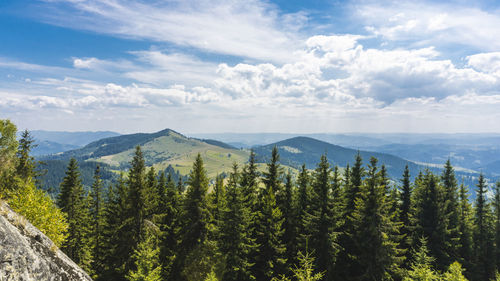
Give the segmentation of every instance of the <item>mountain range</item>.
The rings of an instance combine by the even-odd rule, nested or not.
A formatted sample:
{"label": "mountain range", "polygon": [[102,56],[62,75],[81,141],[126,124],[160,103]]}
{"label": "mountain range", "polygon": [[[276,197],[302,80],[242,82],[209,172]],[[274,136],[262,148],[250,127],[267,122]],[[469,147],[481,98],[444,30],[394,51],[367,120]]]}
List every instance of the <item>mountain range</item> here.
{"label": "mountain range", "polygon": [[[82,147],[59,153],[38,157],[47,163],[46,169],[48,173],[44,185],[57,189],[58,183],[62,180],[66,163],[73,157],[77,159],[80,164],[84,184],[91,185],[93,169],[99,164],[103,169],[104,179],[111,182],[115,180],[119,173],[129,168],[129,164],[133,157],[136,146],[140,145],[147,165],[153,167],[158,171],[174,172],[180,177],[187,175],[197,154],[200,153],[204,160],[209,177],[214,178],[217,174],[228,173],[235,162],[241,167],[246,163],[250,154],[250,148],[239,148],[218,140],[189,137],[169,129],[153,133],[142,133],[112,136],[93,141]],[[329,162],[342,168],[348,164],[353,165],[356,154],[360,154],[366,165],[371,157],[376,157],[379,161],[379,165],[385,164],[390,177],[396,182],[401,176],[405,165],[409,166],[413,176],[417,175],[419,171],[426,169],[439,172],[439,166],[411,161],[389,153],[350,148],[333,144],[310,137],[300,137],[290,138],[264,145],[259,145],[252,148],[256,153],[260,171],[264,169],[271,153],[272,147],[276,146],[280,154],[280,161],[286,169],[294,172],[304,163],[308,169],[314,169],[322,154],[326,154]],[[457,170],[458,178],[464,178],[466,183],[472,183],[477,174],[471,170]],[[369,142],[369,138],[361,138],[360,142]]]}

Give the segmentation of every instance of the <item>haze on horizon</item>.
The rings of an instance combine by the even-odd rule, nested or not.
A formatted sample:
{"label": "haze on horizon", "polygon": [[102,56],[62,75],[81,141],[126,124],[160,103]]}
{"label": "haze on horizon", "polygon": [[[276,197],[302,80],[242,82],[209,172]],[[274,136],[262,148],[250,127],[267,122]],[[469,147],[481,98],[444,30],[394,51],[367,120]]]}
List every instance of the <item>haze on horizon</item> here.
{"label": "haze on horizon", "polygon": [[463,1],[295,1],[272,0],[227,1],[55,0],[32,1],[24,0],[7,0],[0,3],[0,118],[10,118],[20,129],[66,131],[108,130],[123,133],[157,131],[169,127],[182,133],[260,132],[327,133],[359,132],[374,133],[401,132],[424,133],[500,133],[500,3],[486,0],[470,3]]}

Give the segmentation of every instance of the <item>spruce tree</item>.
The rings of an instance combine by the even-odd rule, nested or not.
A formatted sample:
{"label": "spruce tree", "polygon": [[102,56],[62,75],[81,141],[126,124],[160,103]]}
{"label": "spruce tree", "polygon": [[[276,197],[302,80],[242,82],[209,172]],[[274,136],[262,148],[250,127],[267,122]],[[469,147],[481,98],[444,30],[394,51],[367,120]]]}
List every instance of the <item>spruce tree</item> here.
{"label": "spruce tree", "polygon": [[210,202],[210,206],[213,222],[214,225],[218,226],[220,222],[222,209],[224,208],[225,189],[224,182],[224,177],[221,175],[217,175],[215,181],[215,185],[212,192],[209,194]]}
{"label": "spruce tree", "polygon": [[165,174],[161,172],[159,184],[164,190],[160,197],[160,209],[162,210],[155,220],[161,230],[160,243],[160,252],[159,257],[162,264],[162,276],[163,280],[170,280],[173,263],[178,251],[178,244],[180,239],[179,235],[180,219],[181,212],[180,207],[180,203],[178,191],[170,173],[165,179]]}
{"label": "spruce tree", "polygon": [[[173,266],[172,277],[173,280],[183,280],[187,278],[185,274],[187,269],[191,266],[187,264],[189,258],[196,259],[206,258],[201,256],[196,257],[191,254],[198,252],[204,252],[205,243],[209,234],[210,213],[208,209],[206,196],[208,189],[208,180],[205,168],[200,154],[198,154],[194,163],[187,182],[188,186],[183,204],[181,239],[179,247],[179,251]],[[203,274],[200,272],[194,272],[199,275]],[[190,263],[197,262],[189,260]]]}
{"label": "spruce tree", "polygon": [[122,232],[126,227],[125,221],[127,217],[128,208],[127,204],[128,192],[126,181],[123,174],[121,174],[116,186],[109,186],[106,198],[106,201],[103,213],[105,222],[103,228],[103,254],[102,260],[104,270],[96,280],[109,281],[123,281],[127,272],[124,272],[122,267],[129,258],[128,237],[127,233]]}
{"label": "spruce tree", "polygon": [[377,173],[377,159],[372,156],[370,163],[366,180],[364,182],[362,195],[356,202],[356,208],[353,215],[354,227],[354,241],[360,250],[359,254],[356,257],[358,263],[362,265],[358,270],[357,276],[362,280],[391,280],[396,274],[400,261],[400,251],[398,248],[397,235],[399,232],[399,225],[392,220],[389,211],[391,207],[386,196],[386,185],[385,172]]}
{"label": "spruce tree", "polygon": [[32,178],[34,179],[36,175],[35,172],[35,166],[36,166],[34,157],[30,155],[31,150],[36,147],[35,142],[28,130],[22,131],[21,137],[19,141],[19,146],[17,152],[17,160],[18,158],[16,169],[16,173],[18,177],[25,181]]}
{"label": "spruce tree", "polygon": [[427,242],[425,238],[420,238],[419,243],[415,243],[415,245],[419,245],[417,250],[413,252],[412,257],[412,263],[406,277],[402,281],[436,281],[440,280],[439,276],[432,268],[432,263],[434,262],[434,258],[431,256],[429,256],[429,251],[427,247]]}
{"label": "spruce tree", "polygon": [[339,275],[338,279],[343,280],[351,280],[359,271],[360,266],[354,258],[359,254],[356,243],[353,241],[354,227],[353,215],[356,207],[356,201],[361,197],[361,185],[365,172],[363,167],[362,158],[359,152],[357,153],[353,167],[348,166],[347,164],[344,176],[344,207],[342,214],[345,219],[339,239],[340,246],[343,250],[339,254],[335,267],[335,271]]}
{"label": "spruce tree", "polygon": [[102,181],[100,177],[100,169],[99,164],[96,168],[94,175],[94,181],[91,187],[91,198],[90,215],[92,219],[91,240],[92,238],[92,255],[94,258],[92,263],[92,267],[94,272],[94,279],[99,276],[104,272],[104,262],[103,258],[105,255],[104,250],[104,228],[105,224],[104,209],[104,201],[102,189]]}
{"label": "spruce tree", "polygon": [[471,277],[470,272],[472,269],[473,253],[472,255],[473,246],[472,237],[473,227],[472,223],[473,218],[472,207],[470,203],[469,204],[468,188],[462,183],[459,190],[459,230],[460,234],[459,243],[458,242],[459,247],[458,252],[460,257],[459,262],[464,265],[467,271],[466,274],[469,278]]}
{"label": "spruce tree", "polygon": [[124,219],[120,227],[121,234],[119,238],[119,253],[127,258],[119,258],[124,263],[119,267],[123,276],[129,272],[135,270],[134,260],[131,258],[141,239],[143,233],[144,222],[146,218],[146,211],[145,194],[147,189],[146,184],[146,170],[145,163],[140,146],[136,146],[135,153],[131,163],[131,167],[128,173],[128,178],[126,183],[127,187],[127,192],[125,200],[126,205],[125,210]]}
{"label": "spruce tree", "polygon": [[494,277],[494,253],[493,249],[494,245],[494,239],[492,231],[491,214],[490,205],[487,201],[486,193],[487,191],[487,185],[482,172],[478,179],[476,194],[476,201],[474,219],[474,231],[473,235],[474,245],[474,280],[488,280]]}
{"label": "spruce tree", "polygon": [[163,280],[161,276],[161,266],[159,258],[159,254],[158,239],[156,234],[154,230],[147,230],[141,234],[141,240],[134,251],[132,258],[134,261],[134,268],[128,272],[126,278],[130,281],[159,281]]}
{"label": "spruce tree", "polygon": [[152,219],[154,215],[158,214],[160,212],[159,207],[160,201],[159,203],[160,198],[159,197],[161,192],[159,186],[156,170],[152,166],[148,171],[146,175],[146,180],[143,192],[144,202],[145,206],[144,207],[144,218],[148,219]]}
{"label": "spruce tree", "polygon": [[334,233],[334,229],[336,229],[337,223],[334,219],[335,213],[341,210],[335,210],[331,190],[331,170],[326,155],[322,155],[317,167],[314,173],[314,177],[312,187],[312,196],[311,207],[308,213],[307,220],[307,227],[309,235],[309,247],[311,252],[314,256],[317,264],[317,269],[321,272],[325,271],[327,279],[331,278],[333,271],[332,269],[338,249],[336,242],[337,233]]}
{"label": "spruce tree", "polygon": [[401,249],[405,250],[405,260],[403,263],[403,267],[408,270],[411,260],[411,251],[410,251],[412,243],[413,222],[411,210],[412,206],[412,189],[410,179],[410,172],[407,164],[403,173],[403,177],[401,181],[402,185],[401,187],[400,200],[401,201],[399,213],[399,218],[402,224],[400,231],[402,236],[402,240],[400,245]]}
{"label": "spruce tree", "polygon": [[449,257],[448,264],[459,259],[459,252],[458,254],[460,236],[459,227],[459,212],[458,191],[458,187],[456,179],[454,170],[449,159],[448,159],[445,165],[441,178],[444,190],[445,210],[446,218],[448,222],[447,228],[447,235],[446,239],[448,248],[446,250]]}
{"label": "spruce tree", "polygon": [[58,204],[61,209],[67,216],[68,226],[68,236],[66,240],[63,244],[62,250],[77,264],[90,273],[92,258],[90,236],[91,236],[89,206],[89,201],[83,189],[80,177],[80,174],[76,160],[72,158],[69,163],[66,171],[66,175],[63,180],[60,187],[61,191],[60,195],[58,199]]}
{"label": "spruce tree", "polygon": [[285,266],[288,268],[294,264],[295,258],[297,253],[296,240],[296,229],[297,231],[296,222],[297,221],[296,217],[294,197],[294,190],[291,173],[287,173],[286,178],[284,190],[284,199],[282,208],[283,218],[284,218],[283,225],[283,231],[284,231],[282,240],[286,248],[285,257],[287,261]]}
{"label": "spruce tree", "polygon": [[241,179],[241,186],[243,195],[245,199],[245,206],[254,212],[255,210],[258,191],[258,182],[259,174],[257,170],[256,160],[256,156],[255,151],[251,150],[248,162],[243,169]]}
{"label": "spruce tree", "polygon": [[309,249],[307,244],[309,239],[308,230],[307,232],[308,215],[307,215],[310,211],[310,207],[312,199],[312,190],[310,184],[310,177],[309,173],[306,168],[304,163],[297,178],[297,198],[296,215],[297,219],[296,240],[297,250],[304,253]]}
{"label": "spruce tree", "polygon": [[240,175],[238,169],[236,162],[229,177],[226,196],[226,203],[221,213],[221,221],[219,237],[219,248],[224,260],[224,268],[221,281],[240,281],[256,280],[252,274],[250,269],[252,265],[249,260],[250,249],[255,245],[247,231],[250,223],[250,213],[243,203],[244,197],[239,184],[240,180]]}
{"label": "spruce tree", "polygon": [[497,272],[500,268],[500,182],[496,182],[495,187],[493,206],[494,210],[493,215],[494,222],[495,242],[495,251],[494,255],[496,263],[495,266]]}
{"label": "spruce tree", "polygon": [[265,188],[260,191],[259,198],[259,207],[256,217],[256,223],[255,227],[256,235],[256,242],[258,245],[253,274],[257,280],[270,280],[275,277],[284,272],[284,265],[286,261],[284,257],[285,247],[282,242],[283,228],[282,229],[283,219],[282,211],[278,208],[275,195],[275,190],[279,189],[281,172],[278,152],[275,146],[272,152],[271,162],[267,164],[267,170],[264,174],[263,182],[265,183]]}
{"label": "spruce tree", "polygon": [[415,235],[418,237],[425,237],[428,241],[428,247],[432,256],[436,258],[436,268],[441,271],[446,270],[449,264],[449,258],[447,250],[449,241],[446,240],[448,227],[447,226],[446,206],[445,204],[443,188],[439,183],[438,177],[429,171],[420,178],[417,177],[415,192],[415,212],[414,216],[416,221],[416,228]]}

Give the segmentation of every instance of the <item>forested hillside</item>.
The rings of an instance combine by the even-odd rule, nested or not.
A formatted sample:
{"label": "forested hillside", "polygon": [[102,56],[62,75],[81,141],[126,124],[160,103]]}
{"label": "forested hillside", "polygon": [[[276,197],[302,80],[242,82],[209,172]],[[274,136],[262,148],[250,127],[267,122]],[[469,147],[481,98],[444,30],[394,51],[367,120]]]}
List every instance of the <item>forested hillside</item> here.
{"label": "forested hillside", "polygon": [[[175,182],[171,175],[148,166],[141,146],[136,146],[127,173],[121,176],[116,184],[104,184],[100,167],[96,165],[90,192],[83,188],[78,162],[74,157],[70,160],[56,200],[57,206],[32,184],[36,163],[29,153],[32,143],[26,131],[19,143],[15,139],[15,126],[8,121],[2,121],[0,143],[1,170],[0,195],[54,239],[63,251],[97,280],[441,280],[498,280],[497,272],[500,267],[500,183],[489,187],[481,174],[476,184],[475,201],[469,199],[467,186],[459,185],[453,168],[448,161],[442,173],[436,174],[429,170],[417,173],[412,182],[412,170],[406,165],[398,183],[389,181],[387,168],[374,157],[364,159],[362,153],[356,154],[352,165],[340,172],[339,168],[330,164],[326,155],[320,156],[312,172],[303,165],[297,177],[285,172],[277,147],[273,147],[263,171],[258,171],[255,152],[251,152],[245,165],[234,164],[227,177],[210,178],[200,153],[195,158],[186,182]],[[493,187],[493,197],[487,197],[488,189]],[[27,201],[27,194],[41,199]]]}

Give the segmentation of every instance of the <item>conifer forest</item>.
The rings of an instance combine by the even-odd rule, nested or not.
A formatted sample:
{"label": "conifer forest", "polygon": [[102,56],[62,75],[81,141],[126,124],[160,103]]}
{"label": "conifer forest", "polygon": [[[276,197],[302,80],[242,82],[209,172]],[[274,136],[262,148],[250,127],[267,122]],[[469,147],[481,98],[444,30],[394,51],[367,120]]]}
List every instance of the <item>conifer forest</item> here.
{"label": "conifer forest", "polygon": [[[96,280],[111,281],[167,280],[180,281],[211,280],[231,281],[332,280],[336,281],[373,280],[469,280],[473,281],[500,280],[500,183],[492,184],[493,194],[482,174],[473,187],[461,184],[449,159],[440,174],[428,170],[412,171],[407,166],[397,181],[388,176],[386,167],[375,158],[363,159],[358,153],[353,165],[341,168],[330,163],[325,155],[319,158],[315,169],[307,169],[305,165],[294,174],[283,167],[275,146],[264,169],[258,169],[254,151],[244,165],[234,164],[230,173],[209,178],[202,158],[198,153],[186,180],[174,181],[173,177],[146,165],[141,147],[137,146],[128,170],[120,174],[117,183],[103,184],[100,167],[96,166],[91,187],[84,189],[77,160],[70,159],[57,196],[52,197],[37,187],[37,161],[30,154],[34,142],[27,130],[16,140],[16,126],[7,120],[0,120],[0,197],[51,238],[62,251]],[[468,190],[474,190],[473,200]]]}

